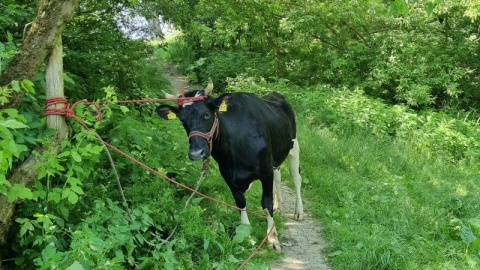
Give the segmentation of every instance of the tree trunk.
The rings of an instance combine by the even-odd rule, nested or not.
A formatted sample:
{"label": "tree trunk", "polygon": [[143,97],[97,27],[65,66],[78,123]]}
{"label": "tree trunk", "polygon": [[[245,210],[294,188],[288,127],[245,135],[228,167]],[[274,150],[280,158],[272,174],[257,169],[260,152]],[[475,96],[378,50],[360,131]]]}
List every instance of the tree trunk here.
{"label": "tree trunk", "polygon": [[[32,26],[20,52],[9,65],[5,71],[9,71],[8,75],[2,74],[2,84],[6,84],[13,80],[21,80],[33,76],[48,55],[47,65],[45,74],[47,91],[46,92],[47,98],[58,97],[64,97],[63,80],[63,66],[61,34],[66,24],[68,19],[70,19],[79,0],[40,0],[36,24]],[[12,184],[22,184],[28,187],[32,185],[37,178],[38,172],[32,167],[40,162],[39,158],[32,154],[27,160],[14,170],[9,180]],[[58,152],[62,141],[66,139],[68,135],[68,129],[65,120],[62,116],[53,115],[47,117],[47,127],[57,129],[56,136],[51,140],[51,144],[36,150],[41,154],[48,151],[54,153]],[[16,202],[9,202],[6,196],[0,196],[0,246],[4,246],[9,227],[11,224],[15,208]],[[16,106],[20,105],[23,94],[17,94],[11,101],[8,106]],[[2,258],[0,258],[0,269],[2,269]],[[28,66],[29,71],[22,70]],[[63,103],[55,106],[64,106]],[[36,69],[30,67],[36,65]],[[41,27],[46,27],[46,29],[41,29]]]}
{"label": "tree trunk", "polygon": [[[54,42],[59,38],[66,24],[72,16],[75,8],[78,4],[80,0],[39,0],[37,16],[33,22],[24,41],[23,42],[18,53],[14,57],[0,77],[0,85],[4,86],[9,84],[14,80],[32,79],[35,74],[43,63],[48,54],[52,51]],[[0,109],[18,107],[21,103],[25,92],[13,92],[9,102],[0,107]]]}

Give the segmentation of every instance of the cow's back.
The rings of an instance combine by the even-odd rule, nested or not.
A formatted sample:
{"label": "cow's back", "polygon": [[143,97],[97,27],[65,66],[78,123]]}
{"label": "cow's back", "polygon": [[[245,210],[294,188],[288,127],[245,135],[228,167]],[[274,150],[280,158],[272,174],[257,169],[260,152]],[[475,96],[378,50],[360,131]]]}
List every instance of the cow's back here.
{"label": "cow's back", "polygon": [[[236,164],[260,163],[262,159],[266,159],[264,155],[271,155],[273,166],[278,166],[284,161],[293,145],[292,141],[296,136],[296,130],[294,114],[292,109],[283,96],[274,92],[260,98],[250,93],[235,93],[222,95],[218,99],[226,99],[228,104],[227,111],[219,114],[221,134],[220,135],[220,150],[223,157],[228,152],[229,159],[238,159]],[[216,161],[222,164],[222,159]]]}

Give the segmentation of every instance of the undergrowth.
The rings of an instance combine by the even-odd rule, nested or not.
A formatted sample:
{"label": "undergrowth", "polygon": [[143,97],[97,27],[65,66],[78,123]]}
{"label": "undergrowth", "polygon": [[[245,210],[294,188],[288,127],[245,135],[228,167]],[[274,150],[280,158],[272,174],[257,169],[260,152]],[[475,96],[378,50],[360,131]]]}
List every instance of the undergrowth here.
{"label": "undergrowth", "polygon": [[[110,149],[114,164],[112,169],[106,150],[92,134],[96,132],[123,151],[174,179],[194,188],[202,163],[190,162],[187,157],[188,144],[180,123],[163,121],[152,113],[146,116],[142,111],[148,111],[151,105],[140,106],[136,105],[122,106],[112,104],[102,108],[104,118],[101,123],[95,123],[95,118],[88,108],[77,106],[77,115],[97,129],[90,132],[83,130],[78,124],[71,122],[75,135],[70,141],[63,143],[59,154],[45,155],[41,157],[43,161],[39,166],[40,178],[32,189],[6,190],[13,198],[29,199],[19,207],[15,226],[12,230],[16,238],[10,247],[8,265],[13,268],[32,269],[230,269],[238,267],[254,250],[265,236],[266,220],[262,217],[251,217],[253,227],[240,225],[238,212],[234,210],[195,196],[189,205],[185,207],[189,192],[141,168]],[[220,176],[217,168],[213,165],[199,191],[234,205],[230,191]],[[274,259],[268,250],[263,249],[244,269],[266,269],[266,261]],[[261,208],[258,189],[250,195],[249,205],[251,209]],[[112,88],[106,88],[106,95],[109,100],[117,100]],[[124,202],[117,184],[121,183],[126,198]],[[117,182],[115,171],[120,175]],[[48,144],[47,140],[38,143]]]}

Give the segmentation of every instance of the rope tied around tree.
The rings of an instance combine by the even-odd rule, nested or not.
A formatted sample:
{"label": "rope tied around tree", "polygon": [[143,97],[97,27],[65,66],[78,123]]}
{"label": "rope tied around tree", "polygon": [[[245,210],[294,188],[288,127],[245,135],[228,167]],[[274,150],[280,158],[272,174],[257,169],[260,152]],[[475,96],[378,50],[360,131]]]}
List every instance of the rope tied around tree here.
{"label": "rope tied around tree", "polygon": [[[60,97],[53,97],[55,98],[50,98],[45,101],[44,112],[45,116],[54,115],[59,115],[64,116],[68,118],[73,118],[80,122],[83,126],[83,123],[76,115],[74,111],[75,107],[79,104],[91,105],[95,103],[84,100],[80,100],[72,104],[70,104],[66,98]],[[97,121],[102,121],[100,110],[98,106],[95,106],[96,111],[97,115]],[[54,108],[50,107],[59,104],[65,104],[65,107]]]}

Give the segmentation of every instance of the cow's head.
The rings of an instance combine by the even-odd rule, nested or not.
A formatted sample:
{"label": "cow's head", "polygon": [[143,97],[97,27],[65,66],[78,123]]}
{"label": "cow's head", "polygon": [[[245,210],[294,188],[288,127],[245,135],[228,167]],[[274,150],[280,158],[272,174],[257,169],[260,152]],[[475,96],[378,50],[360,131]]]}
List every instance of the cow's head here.
{"label": "cow's head", "polygon": [[204,159],[210,155],[214,137],[217,135],[218,130],[218,120],[216,113],[215,99],[209,96],[213,89],[213,83],[210,82],[204,90],[199,90],[187,92],[184,96],[175,96],[166,94],[167,98],[178,98],[177,107],[166,105],[161,105],[156,108],[157,114],[161,117],[168,120],[176,119],[179,118],[186,132],[187,132],[190,146],[189,151],[189,157],[191,160]]}

